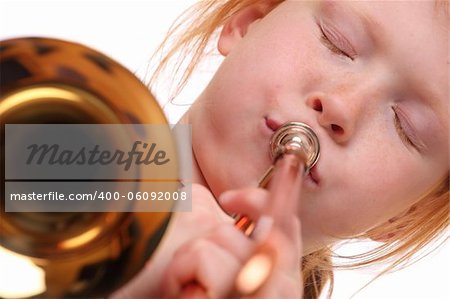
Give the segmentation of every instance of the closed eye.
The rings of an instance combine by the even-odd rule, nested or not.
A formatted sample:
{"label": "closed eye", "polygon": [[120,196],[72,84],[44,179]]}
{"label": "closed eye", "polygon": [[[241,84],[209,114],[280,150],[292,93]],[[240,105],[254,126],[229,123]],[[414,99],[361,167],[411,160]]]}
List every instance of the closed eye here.
{"label": "closed eye", "polygon": [[[329,50],[335,54],[343,56],[352,60],[354,60],[356,55],[352,47],[350,46],[348,41],[339,33],[334,30],[327,28],[329,27],[325,25],[319,20],[318,25],[321,32],[321,41]],[[350,50],[345,49],[351,49],[352,54],[350,54]]]}
{"label": "closed eye", "polygon": [[405,129],[405,124],[403,123],[407,122],[403,120],[405,117],[402,111],[395,107],[392,107],[394,114],[394,124],[397,132],[400,138],[404,144],[415,149],[416,150],[420,152],[424,149],[424,144],[418,140],[416,136],[412,133],[410,132],[411,130],[410,125],[406,125],[409,129]]}

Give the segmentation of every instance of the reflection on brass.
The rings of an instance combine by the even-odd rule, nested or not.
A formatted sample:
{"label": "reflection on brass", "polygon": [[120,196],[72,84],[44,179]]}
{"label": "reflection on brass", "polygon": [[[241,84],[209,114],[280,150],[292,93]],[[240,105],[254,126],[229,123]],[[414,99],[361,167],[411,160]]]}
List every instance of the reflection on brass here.
{"label": "reflection on brass", "polygon": [[[310,127],[303,123],[297,122],[288,122],[276,130],[271,138],[270,147],[270,155],[273,160],[272,165],[268,168],[259,181],[258,186],[265,189],[273,175],[275,162],[286,154],[293,154],[300,158],[304,162],[305,168],[305,175],[309,173],[310,169],[317,163],[320,155],[320,145],[319,140],[315,132]],[[248,216],[242,215],[238,215],[235,222],[235,226],[247,236],[251,236],[252,233],[256,226]]]}
{"label": "reflection on brass", "polygon": [[[289,122],[278,128],[271,138],[270,147],[270,153],[273,160],[272,164],[263,175],[258,184],[259,188],[266,188],[270,181],[274,173],[276,162],[281,159],[286,155],[292,154],[299,158],[299,162],[304,164],[304,175],[307,175],[312,167],[317,163],[320,155],[320,145],[319,140],[316,134],[310,127],[303,123],[297,122]],[[241,269],[235,281],[236,290],[242,295],[247,296],[254,294],[262,287],[270,276],[273,266],[273,257],[266,252],[261,251],[254,254]],[[246,236],[251,237],[257,225],[252,219],[245,215],[238,215],[234,224],[236,228],[243,232]],[[261,225],[261,217],[259,221]]]}
{"label": "reflection on brass", "polygon": [[269,253],[265,252],[258,252],[251,257],[243,266],[238,274],[236,278],[235,285],[236,289],[240,295],[248,296],[253,294],[257,292],[264,284],[270,276],[273,266],[273,257]]}
{"label": "reflection on brass", "polygon": [[[0,244],[0,257],[19,258],[29,266],[36,268],[31,276],[22,273],[21,293],[16,294],[0,289],[0,297],[103,297],[122,285],[132,277],[144,266],[161,239],[170,217],[170,212],[146,213],[118,213],[114,212],[92,213],[6,213],[4,209],[4,195],[2,190],[1,199]],[[98,52],[84,46],[55,39],[39,38],[22,38],[2,41],[0,47],[1,92],[0,97],[1,145],[1,191],[5,186],[5,124],[168,124],[156,100],[142,83],[131,73],[114,61]],[[178,178],[177,169],[173,168],[172,177]],[[27,293],[26,287],[40,285]]]}
{"label": "reflection on brass", "polygon": [[[304,160],[305,169],[305,173],[308,173],[313,166],[317,163],[320,155],[320,145],[319,140],[316,134],[312,129],[312,128],[305,124],[300,122],[288,122],[276,130],[271,139],[270,148],[270,154],[274,161],[276,160],[285,154],[293,154]],[[260,184],[262,184],[263,180],[262,178]]]}

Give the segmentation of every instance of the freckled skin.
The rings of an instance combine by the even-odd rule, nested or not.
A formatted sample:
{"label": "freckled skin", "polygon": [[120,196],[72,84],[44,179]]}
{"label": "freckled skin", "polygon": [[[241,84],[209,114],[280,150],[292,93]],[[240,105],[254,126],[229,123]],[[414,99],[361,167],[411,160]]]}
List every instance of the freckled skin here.
{"label": "freckled skin", "polygon": [[[443,18],[434,17],[434,2],[380,2],[376,1],[344,2],[336,13],[328,13],[326,7],[307,1],[285,1],[262,19],[254,19],[247,22],[235,22],[219,39],[219,49],[226,58],[208,86],[181,121],[192,123],[196,181],[208,186],[215,196],[227,190],[253,186],[270,164],[268,154],[270,135],[262,129],[264,117],[268,116],[281,122],[300,121],[312,127],[318,135],[321,143],[321,157],[316,168],[320,181],[318,186],[306,185],[301,196],[300,215],[305,252],[310,252],[341,237],[358,234],[386,221],[408,208],[448,174],[448,100],[447,37]],[[358,52],[358,57],[353,60],[333,52],[321,41],[317,18],[324,18],[340,31]],[[417,133],[427,142],[428,149],[420,153],[400,139],[394,123],[393,104],[403,108],[415,127],[428,129]],[[376,40],[361,31],[355,12],[365,16],[376,24]],[[437,100],[431,104],[419,99],[430,88],[436,92]],[[426,86],[422,83],[412,84],[414,74],[427,79]],[[242,12],[236,18],[250,18]],[[321,109],[316,108],[319,100]]]}

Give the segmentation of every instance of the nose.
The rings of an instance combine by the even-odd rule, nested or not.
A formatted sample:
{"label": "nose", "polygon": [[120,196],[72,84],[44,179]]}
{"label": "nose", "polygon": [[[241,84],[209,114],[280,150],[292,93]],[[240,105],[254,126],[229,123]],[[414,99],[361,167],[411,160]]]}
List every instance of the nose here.
{"label": "nose", "polygon": [[346,101],[340,98],[322,94],[323,95],[316,95],[312,96],[307,99],[307,106],[311,108],[316,114],[319,125],[325,129],[335,142],[342,144],[348,142],[351,137],[354,133],[356,125],[357,113],[355,110],[355,105],[347,105]]}

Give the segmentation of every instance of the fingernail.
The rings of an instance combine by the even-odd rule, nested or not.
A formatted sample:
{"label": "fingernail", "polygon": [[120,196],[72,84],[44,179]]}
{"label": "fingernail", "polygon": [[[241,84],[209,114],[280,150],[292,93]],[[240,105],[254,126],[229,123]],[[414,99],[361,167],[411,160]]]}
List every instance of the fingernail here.
{"label": "fingernail", "polygon": [[300,171],[301,158],[295,155],[287,155],[284,159],[286,164],[289,166],[291,171],[296,174]]}
{"label": "fingernail", "polygon": [[231,191],[226,191],[222,193],[218,198],[219,203],[224,204],[230,201],[232,198],[234,194],[233,193],[235,192]]}

